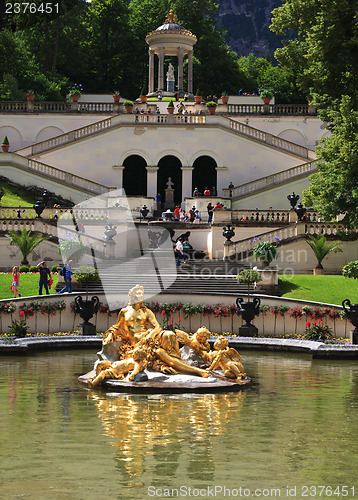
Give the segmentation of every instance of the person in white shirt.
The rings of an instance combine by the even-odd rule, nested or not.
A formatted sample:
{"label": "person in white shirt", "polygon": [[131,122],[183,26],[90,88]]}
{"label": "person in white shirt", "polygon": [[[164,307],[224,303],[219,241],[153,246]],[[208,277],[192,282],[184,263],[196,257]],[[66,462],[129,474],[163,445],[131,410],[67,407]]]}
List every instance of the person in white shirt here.
{"label": "person in white shirt", "polygon": [[180,263],[183,258],[184,254],[183,243],[182,238],[179,238],[176,243],[175,248],[176,254],[177,252],[177,261],[176,266],[179,267]]}

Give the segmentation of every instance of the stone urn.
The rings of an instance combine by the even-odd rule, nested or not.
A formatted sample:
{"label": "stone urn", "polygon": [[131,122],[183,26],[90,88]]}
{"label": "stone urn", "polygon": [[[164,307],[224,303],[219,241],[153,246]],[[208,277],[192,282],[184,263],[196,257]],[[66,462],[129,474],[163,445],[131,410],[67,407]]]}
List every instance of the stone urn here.
{"label": "stone urn", "polygon": [[249,300],[245,301],[242,297],[236,299],[237,310],[237,314],[242,316],[245,323],[239,330],[239,335],[244,336],[250,336],[257,335],[258,331],[257,329],[251,322],[260,312],[260,306],[261,302],[259,297],[255,297],[251,303]]}
{"label": "stone urn", "polygon": [[351,304],[350,300],[348,299],[344,299],[342,303],[343,308],[348,318],[354,327],[355,327],[352,332],[353,337],[352,342],[354,344],[358,344],[358,304]]}
{"label": "stone urn", "polygon": [[94,325],[88,321],[93,317],[93,315],[97,313],[99,304],[99,299],[97,296],[93,296],[90,300],[83,300],[81,295],[75,296],[75,312],[80,315],[80,317],[85,321],[81,324],[82,330],[82,335],[96,335],[95,325]]}

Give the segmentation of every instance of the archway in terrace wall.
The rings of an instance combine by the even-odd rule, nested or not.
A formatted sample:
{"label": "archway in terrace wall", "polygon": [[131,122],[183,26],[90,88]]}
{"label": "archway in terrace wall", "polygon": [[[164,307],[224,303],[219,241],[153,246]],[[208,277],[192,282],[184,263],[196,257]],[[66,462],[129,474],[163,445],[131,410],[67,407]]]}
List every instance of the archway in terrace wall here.
{"label": "archway in terrace wall", "polygon": [[193,190],[197,187],[200,193],[204,194],[205,187],[209,187],[208,188],[212,194],[213,185],[217,190],[217,173],[216,169],[217,165],[216,161],[212,157],[205,155],[199,157],[194,161],[193,165],[192,182]]}
{"label": "archway in terrace wall", "polygon": [[146,168],[147,164],[145,159],[138,155],[129,155],[123,162],[124,169],[123,174],[123,187],[127,196],[139,196],[137,195],[146,196],[147,194],[147,172]]}

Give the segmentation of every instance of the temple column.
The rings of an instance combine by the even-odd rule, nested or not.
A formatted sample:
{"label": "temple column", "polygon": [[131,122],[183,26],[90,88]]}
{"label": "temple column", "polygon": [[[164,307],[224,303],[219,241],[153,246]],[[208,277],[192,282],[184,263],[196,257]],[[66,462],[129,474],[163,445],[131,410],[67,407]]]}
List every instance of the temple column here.
{"label": "temple column", "polygon": [[149,90],[148,88],[149,93],[151,93],[155,91],[154,80],[154,52],[153,50],[149,50]]}
{"label": "temple column", "polygon": [[195,168],[187,166],[183,166],[181,167],[182,173],[182,201],[184,202],[185,198],[192,197],[192,172]]}
{"label": "temple column", "polygon": [[181,47],[179,47],[178,52],[178,89],[179,91],[183,91],[183,48]]}
{"label": "temple column", "polygon": [[147,197],[154,197],[154,200],[155,199],[157,192],[157,172],[159,168],[160,167],[152,166],[148,166],[146,167],[147,173]]}
{"label": "temple column", "polygon": [[164,90],[164,49],[165,48],[161,47],[159,49],[159,55],[158,74],[158,89],[160,90]]}
{"label": "temple column", "polygon": [[188,53],[188,93],[193,93],[193,51],[192,51]]}
{"label": "temple column", "polygon": [[123,187],[123,172],[125,167],[122,164],[121,166],[117,165],[113,165],[112,167],[113,169],[118,171],[118,173],[116,179],[116,188],[118,189],[122,189]]}

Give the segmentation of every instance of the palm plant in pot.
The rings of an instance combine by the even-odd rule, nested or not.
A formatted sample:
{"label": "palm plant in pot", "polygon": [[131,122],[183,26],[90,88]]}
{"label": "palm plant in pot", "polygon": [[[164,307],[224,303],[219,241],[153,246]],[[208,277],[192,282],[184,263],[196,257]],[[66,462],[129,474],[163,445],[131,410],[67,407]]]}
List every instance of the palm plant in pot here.
{"label": "palm plant in pot", "polygon": [[146,103],[147,101],[147,91],[145,86],[143,86],[140,93],[140,99],[141,103]]}
{"label": "palm plant in pot", "polygon": [[227,104],[229,99],[229,97],[227,93],[227,92],[224,91],[223,93],[222,91],[221,98],[223,104]]}
{"label": "palm plant in pot", "polygon": [[261,281],[261,275],[256,268],[251,269],[247,269],[240,271],[236,277],[238,284],[247,284],[247,302],[241,297],[237,298],[236,302],[237,308],[237,314],[242,316],[245,323],[239,330],[239,334],[246,336],[257,334],[257,329],[251,322],[260,311],[261,300],[256,296],[251,303],[250,300],[250,287]]}
{"label": "palm plant in pot", "polygon": [[217,104],[217,103],[213,101],[210,101],[206,103],[206,105],[208,109],[209,114],[214,114],[216,110]]}
{"label": "palm plant in pot", "polygon": [[120,91],[116,90],[113,93],[113,101],[115,102],[119,102],[120,100]]}
{"label": "palm plant in pot", "polygon": [[340,245],[343,243],[339,240],[332,241],[331,243],[327,243],[326,237],[323,235],[319,236],[311,236],[306,239],[306,243],[310,246],[314,253],[317,260],[317,266],[313,270],[313,275],[323,275],[325,271],[322,265],[322,261],[327,255],[333,251],[337,251],[342,252]]}
{"label": "palm plant in pot", "polygon": [[195,102],[196,104],[200,104],[202,100],[202,94],[201,90],[197,89],[196,94],[194,97]]}
{"label": "palm plant in pot", "polygon": [[2,150],[3,152],[7,152],[9,151],[9,147],[10,147],[9,141],[7,136],[5,136],[1,145]]}

